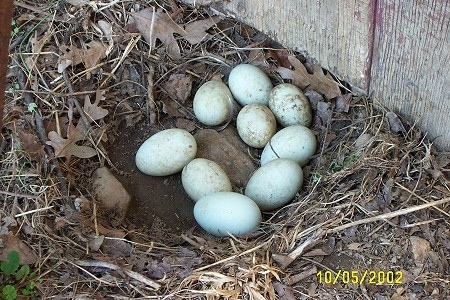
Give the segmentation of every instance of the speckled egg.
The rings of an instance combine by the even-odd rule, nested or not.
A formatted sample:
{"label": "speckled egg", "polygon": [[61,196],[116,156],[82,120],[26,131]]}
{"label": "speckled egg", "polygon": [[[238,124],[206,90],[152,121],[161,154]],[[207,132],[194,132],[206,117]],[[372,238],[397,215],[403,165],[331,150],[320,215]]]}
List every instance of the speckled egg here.
{"label": "speckled egg", "polygon": [[243,107],[237,116],[236,125],[238,133],[242,140],[248,145],[255,148],[263,148],[276,132],[277,127],[274,115],[268,107],[260,104],[250,104]]}
{"label": "speckled egg", "polygon": [[310,104],[307,98],[299,88],[292,84],[284,83],[285,84],[280,84],[274,87],[270,93],[268,104],[278,122],[285,127],[293,125],[302,125],[308,127],[311,125],[312,119],[312,112]]}
{"label": "speckled egg", "polygon": [[137,168],[142,172],[148,175],[157,176],[164,176],[171,175],[180,171],[192,160],[195,158],[197,147],[194,137],[188,132],[181,129],[174,128],[161,131],[153,135],[149,138],[141,145],[136,154],[135,161]]}
{"label": "speckled egg", "polygon": [[204,83],[197,91],[194,97],[193,106],[194,113],[197,119],[202,123],[209,126],[213,126],[222,124],[232,115],[233,107],[235,102],[230,90],[226,84],[220,81],[212,80]]}
{"label": "speckled egg", "polygon": [[203,196],[216,192],[227,191],[232,192],[232,185],[227,175],[218,164],[210,160],[202,158],[196,158],[184,167],[182,173],[182,184],[186,192],[190,198],[196,201]]}

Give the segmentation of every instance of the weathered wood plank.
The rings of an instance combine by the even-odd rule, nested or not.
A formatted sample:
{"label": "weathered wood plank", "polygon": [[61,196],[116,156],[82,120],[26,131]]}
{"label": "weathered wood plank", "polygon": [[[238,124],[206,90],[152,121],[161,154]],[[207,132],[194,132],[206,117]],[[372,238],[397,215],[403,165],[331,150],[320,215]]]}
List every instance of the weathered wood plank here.
{"label": "weathered wood plank", "polygon": [[223,11],[228,11],[231,16],[262,31],[287,47],[307,54],[317,59],[321,65],[347,81],[355,87],[359,88],[390,109],[416,120],[422,130],[428,132],[430,139],[438,138],[433,142],[444,149],[450,149],[450,64],[449,50],[450,0],[428,0],[406,1],[390,0],[316,1],[278,0],[183,0],[186,2],[216,6]]}
{"label": "weathered wood plank", "polygon": [[[309,55],[318,60],[322,66],[347,81],[360,88],[366,90],[368,86],[368,69],[370,65],[370,31],[371,12],[370,1],[365,0],[343,1],[338,0],[316,1],[270,0],[234,0],[230,1],[219,1],[213,4],[219,7],[221,11],[226,11],[235,18],[260,30],[287,47]],[[212,1],[196,0],[196,4],[206,4]],[[193,4],[195,0],[184,0]]]}
{"label": "weathered wood plank", "polygon": [[449,76],[450,64],[449,47],[450,2],[446,0],[422,1],[410,1],[380,0],[378,4],[375,31],[374,52],[369,92],[372,96],[394,111],[400,112],[416,121],[422,129],[430,133],[430,138],[436,138],[436,144],[446,149],[450,149],[450,80]]}

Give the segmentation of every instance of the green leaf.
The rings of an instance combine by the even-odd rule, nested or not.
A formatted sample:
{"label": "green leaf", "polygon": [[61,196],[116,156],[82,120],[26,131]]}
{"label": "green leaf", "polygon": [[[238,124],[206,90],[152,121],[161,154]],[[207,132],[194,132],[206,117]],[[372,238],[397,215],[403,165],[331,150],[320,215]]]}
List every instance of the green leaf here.
{"label": "green leaf", "polygon": [[3,287],[2,292],[3,297],[7,300],[15,300],[17,296],[17,291],[15,287],[11,285],[7,285]]}
{"label": "green leaf", "polygon": [[36,286],[34,281],[32,281],[28,283],[24,289],[23,287],[22,294],[25,296],[36,296],[37,294],[35,288]]}
{"label": "green leaf", "polygon": [[14,250],[10,251],[7,255],[7,259],[6,261],[1,263],[1,267],[0,268],[3,273],[8,276],[14,273],[18,269],[20,261],[20,256],[18,252]]}
{"label": "green leaf", "polygon": [[28,265],[24,265],[16,272],[15,276],[17,281],[19,281],[23,278],[27,276],[30,272],[30,267]]}
{"label": "green leaf", "polygon": [[29,103],[28,106],[27,110],[29,111],[27,112],[34,112],[38,106],[36,103]]}

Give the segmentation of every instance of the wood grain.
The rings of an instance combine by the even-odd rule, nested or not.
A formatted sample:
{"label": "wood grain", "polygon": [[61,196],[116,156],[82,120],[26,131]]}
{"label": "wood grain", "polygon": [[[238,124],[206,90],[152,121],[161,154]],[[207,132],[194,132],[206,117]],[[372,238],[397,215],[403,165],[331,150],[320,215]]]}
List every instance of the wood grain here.
{"label": "wood grain", "polygon": [[[319,1],[269,0],[238,0],[234,1],[221,1],[215,4],[220,10],[228,12],[231,16],[260,30],[285,46],[311,56],[318,60],[322,66],[345,80],[362,89],[367,91],[370,62],[370,45],[371,1],[364,0],[344,1],[335,0]],[[197,0],[197,4],[203,1]]]}
{"label": "wood grain", "polygon": [[408,117],[420,127],[436,145],[443,149],[450,149],[450,65],[449,48],[450,0],[428,0],[406,1],[390,0],[316,1],[278,0],[233,0],[227,1],[197,0],[184,0],[190,2],[209,4],[225,11],[231,16],[260,30],[289,48],[303,52],[317,59],[322,66],[350,83],[358,91],[362,91],[392,110]]}
{"label": "wood grain", "polygon": [[446,149],[450,149],[450,79],[449,75],[450,65],[449,46],[450,2],[446,0],[422,1],[411,1],[379,0],[378,2],[375,31],[374,52],[369,90],[370,94],[389,108],[410,118],[413,122],[417,121],[422,130],[429,132],[429,139],[435,139],[435,144]]}

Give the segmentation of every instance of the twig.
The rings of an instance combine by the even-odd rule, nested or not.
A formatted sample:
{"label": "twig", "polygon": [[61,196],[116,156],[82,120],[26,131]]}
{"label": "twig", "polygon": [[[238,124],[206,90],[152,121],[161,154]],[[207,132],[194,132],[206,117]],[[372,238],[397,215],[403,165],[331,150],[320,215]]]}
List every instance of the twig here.
{"label": "twig", "polygon": [[67,261],[67,262],[78,268],[83,271],[96,280],[100,282],[110,286],[114,286],[116,284],[107,281],[100,278],[99,278],[90,272],[85,269],[81,267],[83,265],[79,265],[76,263],[72,262],[68,260]]}
{"label": "twig", "polygon": [[4,194],[5,195],[18,197],[28,199],[36,199],[40,197],[36,195],[34,195],[24,194],[11,192],[5,191],[0,191],[0,194]]}
{"label": "twig", "polygon": [[50,206],[49,206],[41,208],[35,209],[25,212],[18,214],[17,214],[13,217],[19,217],[23,216],[37,212],[46,210],[51,209],[55,206],[52,205]]}
{"label": "twig", "polygon": [[147,76],[148,84],[147,90],[148,96],[147,107],[150,125],[154,125],[156,121],[156,107],[154,97],[154,77],[155,71],[154,66],[150,64],[149,68],[149,72]]}
{"label": "twig", "polygon": [[193,271],[198,272],[207,269],[211,268],[212,267],[237,258],[244,255],[251,253],[264,246],[268,244],[270,240],[269,240],[257,246],[247,250],[239,254],[233,255],[231,256],[216,262],[196,269]]}
{"label": "twig", "polygon": [[[415,193],[416,192],[410,190],[399,183],[397,182],[394,183],[402,189],[408,192],[412,195],[416,197],[422,201],[426,203],[429,203],[429,201],[428,201],[419,195]],[[435,207],[433,207],[437,210],[448,217],[450,217],[450,214],[447,212],[439,208]]]}
{"label": "twig", "polygon": [[[73,96],[68,96],[69,104],[74,104],[79,112],[81,119],[81,123],[83,132],[88,133],[92,133],[93,131],[87,116],[83,108],[77,98]],[[99,137],[92,137],[92,135],[88,135],[89,140],[96,150],[98,154],[102,156],[115,170],[116,168],[110,160],[105,153],[106,153],[105,149],[103,145],[98,138]],[[68,89],[70,94],[75,94],[73,86],[68,75],[67,70],[63,70],[63,77]],[[97,140],[94,142],[94,138]]]}
{"label": "twig", "polygon": [[346,224],[327,230],[327,233],[335,233],[354,226],[370,223],[381,220],[384,220],[403,215],[416,211],[430,207],[440,205],[445,203],[450,202],[450,197],[448,197],[443,199],[407,208],[398,210],[393,212],[391,212],[360,220],[356,221]]}
{"label": "twig", "polygon": [[301,255],[305,252],[305,250],[310,248],[318,243],[323,236],[324,236],[326,232],[322,229],[318,229],[317,231],[313,233],[310,237],[296,248],[290,253],[287,255],[274,254],[273,253],[272,258],[279,263],[282,269],[286,268]]}
{"label": "twig", "polygon": [[[61,170],[57,159],[51,159],[50,163],[55,171],[57,178],[59,182],[60,190],[65,205],[69,205],[71,208],[75,209],[74,204],[70,201],[66,178],[64,176]],[[44,150],[50,157],[54,157],[54,153],[53,148],[46,144],[48,140],[41,115],[36,110],[33,114],[38,135],[41,142],[44,146]],[[19,85],[22,90],[26,90],[28,88],[27,85],[26,76],[22,68],[21,69],[17,62],[16,63],[19,70],[18,75],[18,81]],[[28,92],[23,92],[24,101],[26,105],[30,105],[33,101],[32,95]]]}
{"label": "twig", "polygon": [[101,267],[114,270],[119,270],[123,272],[131,278],[145,284],[150,287],[156,290],[158,290],[161,286],[161,285],[150,279],[136,272],[122,268],[119,266],[115,264],[109,262],[92,260],[76,260],[74,263],[75,265],[85,267]]}

